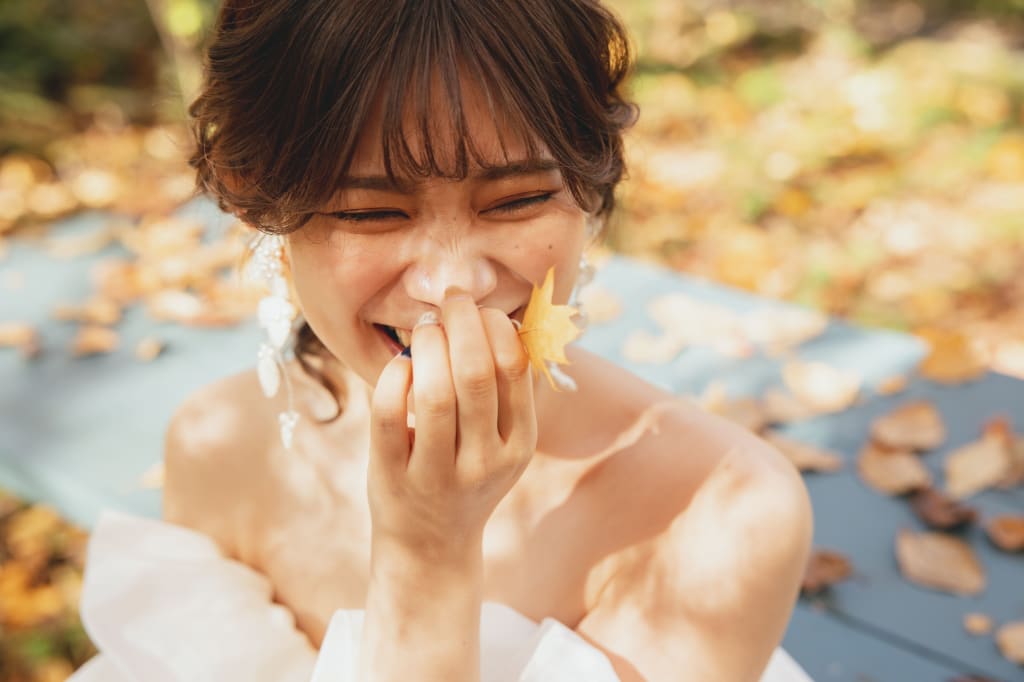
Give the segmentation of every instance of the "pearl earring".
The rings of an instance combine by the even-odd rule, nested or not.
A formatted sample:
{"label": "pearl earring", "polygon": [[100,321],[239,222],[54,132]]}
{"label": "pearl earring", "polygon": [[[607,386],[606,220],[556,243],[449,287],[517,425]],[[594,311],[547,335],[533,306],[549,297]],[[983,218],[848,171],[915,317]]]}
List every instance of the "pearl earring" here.
{"label": "pearl earring", "polygon": [[249,245],[254,253],[252,261],[252,275],[266,283],[269,293],[258,302],[257,319],[266,336],[257,353],[257,374],[262,391],[268,399],[277,395],[283,377],[286,389],[288,410],[277,415],[282,443],[286,449],[291,450],[294,430],[299,417],[293,406],[293,394],[291,382],[284,365],[286,348],[297,312],[295,307],[289,300],[288,286],[283,274],[284,239],[280,236],[261,234]]}

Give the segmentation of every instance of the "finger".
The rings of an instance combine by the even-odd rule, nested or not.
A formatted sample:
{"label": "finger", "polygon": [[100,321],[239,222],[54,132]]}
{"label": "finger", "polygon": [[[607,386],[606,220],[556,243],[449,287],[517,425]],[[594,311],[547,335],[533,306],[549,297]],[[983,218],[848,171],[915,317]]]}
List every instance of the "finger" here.
{"label": "finger", "polygon": [[390,470],[404,471],[407,465],[411,448],[407,426],[407,399],[412,381],[412,368],[409,359],[398,355],[385,366],[379,377],[371,399],[371,450],[375,460]]}
{"label": "finger", "polygon": [[532,449],[536,448],[536,414],[534,404],[533,383],[528,356],[518,335],[518,331],[513,322],[500,310],[486,308],[481,310],[481,318],[493,353],[498,397],[497,428],[504,443],[512,442]]}
{"label": "finger", "polygon": [[449,290],[442,305],[445,333],[447,337],[453,381],[457,398],[458,424],[458,443],[477,445],[493,441],[497,425],[498,397],[492,351],[484,329],[480,310],[471,296],[459,290]]}
{"label": "finger", "polygon": [[415,326],[412,333],[412,384],[413,402],[416,418],[416,438],[409,461],[408,471],[422,480],[438,483],[451,475],[454,469],[457,413],[456,400],[449,363],[447,339],[436,315],[432,321],[422,321]]}

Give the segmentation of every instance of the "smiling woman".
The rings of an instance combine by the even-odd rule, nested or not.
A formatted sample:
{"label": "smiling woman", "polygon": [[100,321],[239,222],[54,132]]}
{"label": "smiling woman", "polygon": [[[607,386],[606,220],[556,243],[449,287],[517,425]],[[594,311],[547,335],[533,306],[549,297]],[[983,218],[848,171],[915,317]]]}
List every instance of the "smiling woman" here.
{"label": "smiling woman", "polygon": [[[546,305],[570,305],[589,274],[583,250],[602,230],[623,172],[622,133],[637,115],[619,91],[630,65],[628,42],[617,19],[594,0],[228,0],[209,48],[205,88],[193,106],[197,148],[192,160],[201,187],[266,238],[256,254],[270,288],[259,315],[268,335],[257,369],[216,382],[182,404],[167,429],[164,523],[107,515],[94,530],[82,604],[83,622],[102,652],[74,681],[338,680],[509,681],[699,680],[805,682],[803,672],[778,647],[797,594],[813,525],[807,495],[792,465],[767,444],[577,347],[566,347],[572,377],[536,382],[518,330],[533,289],[543,280]],[[279,395],[270,356],[282,364],[288,392]],[[286,343],[292,313],[301,313],[297,339]],[[290,345],[297,361],[281,360]]]}

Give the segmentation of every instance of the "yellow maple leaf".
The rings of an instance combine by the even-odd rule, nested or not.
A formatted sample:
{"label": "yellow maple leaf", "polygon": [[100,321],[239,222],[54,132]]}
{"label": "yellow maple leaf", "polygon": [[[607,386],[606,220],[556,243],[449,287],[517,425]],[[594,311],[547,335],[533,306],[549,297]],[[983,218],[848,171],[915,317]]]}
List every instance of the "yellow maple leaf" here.
{"label": "yellow maple leaf", "polygon": [[519,333],[536,375],[542,372],[554,389],[558,390],[545,361],[552,361],[559,364],[569,364],[564,351],[565,346],[581,333],[571,319],[576,311],[570,306],[553,304],[553,267],[548,270],[541,288],[534,286],[527,306]]}

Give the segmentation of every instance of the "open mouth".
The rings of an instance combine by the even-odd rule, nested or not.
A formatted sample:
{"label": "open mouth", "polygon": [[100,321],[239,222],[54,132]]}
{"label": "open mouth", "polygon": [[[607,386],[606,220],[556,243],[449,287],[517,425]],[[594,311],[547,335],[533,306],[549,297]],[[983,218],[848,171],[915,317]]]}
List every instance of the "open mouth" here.
{"label": "open mouth", "polygon": [[[388,325],[374,323],[374,327],[379,331],[391,349],[396,353],[400,352],[410,345],[412,338],[412,331],[407,329],[393,327]],[[521,322],[524,310],[523,306],[521,306],[507,316],[517,322]]]}

